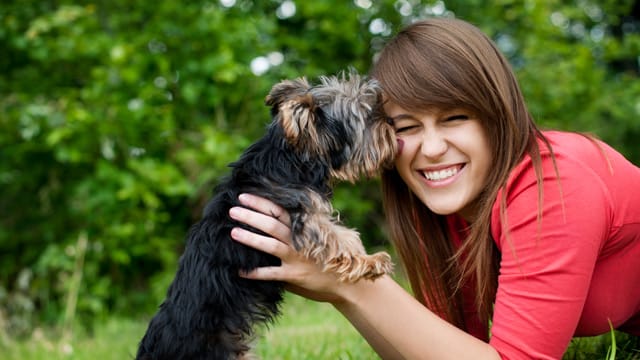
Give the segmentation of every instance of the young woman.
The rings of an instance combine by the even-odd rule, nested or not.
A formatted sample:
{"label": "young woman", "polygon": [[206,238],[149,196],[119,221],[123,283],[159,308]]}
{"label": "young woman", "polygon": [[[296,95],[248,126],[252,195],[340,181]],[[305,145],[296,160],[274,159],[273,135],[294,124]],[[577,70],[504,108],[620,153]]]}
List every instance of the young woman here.
{"label": "young woman", "polygon": [[324,272],[291,249],[289,223],[281,208],[257,196],[245,194],[239,198],[247,208],[231,208],[230,216],[272,235],[268,237],[237,229],[231,233],[235,240],[282,258],[282,266],[261,268],[242,276],[253,279],[286,281],[290,291],[318,301],[329,301],[345,315],[384,359],[525,359],[560,359],[573,336],[589,336],[609,332],[610,326],[640,336],[640,169],[605,144],[589,136],[565,132],[539,131],[529,113],[511,68],[490,39],[473,26],[458,19],[430,19],[409,25],[387,44],[372,72],[385,89],[385,112],[394,123],[401,150],[392,169],[382,174],[385,209],[393,242],[406,269],[415,299],[389,277],[349,284],[337,282],[333,274]]}

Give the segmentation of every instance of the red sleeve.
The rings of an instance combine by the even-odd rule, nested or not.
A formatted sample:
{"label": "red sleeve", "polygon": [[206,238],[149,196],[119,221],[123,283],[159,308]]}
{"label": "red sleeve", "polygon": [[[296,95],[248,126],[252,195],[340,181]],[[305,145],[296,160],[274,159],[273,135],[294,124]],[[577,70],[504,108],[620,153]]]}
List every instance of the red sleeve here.
{"label": "red sleeve", "polygon": [[560,174],[559,183],[550,157],[543,155],[543,184],[542,221],[538,222],[538,187],[534,170],[530,160],[526,160],[514,170],[507,185],[507,214],[505,223],[500,220],[499,196],[493,210],[492,233],[501,253],[500,268],[490,343],[506,359],[561,359],[579,322],[600,248],[606,236],[610,217],[610,203],[605,186],[596,175],[584,165],[560,155],[556,158]]}

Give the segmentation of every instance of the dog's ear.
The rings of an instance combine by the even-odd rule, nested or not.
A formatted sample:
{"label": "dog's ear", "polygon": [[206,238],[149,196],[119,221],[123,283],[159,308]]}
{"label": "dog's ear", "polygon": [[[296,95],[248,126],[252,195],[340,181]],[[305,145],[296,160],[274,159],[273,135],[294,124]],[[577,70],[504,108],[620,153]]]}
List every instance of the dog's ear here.
{"label": "dog's ear", "polygon": [[272,106],[271,112],[274,118],[282,128],[288,143],[301,150],[304,148],[308,151],[307,146],[318,143],[318,135],[315,126],[317,116],[316,112],[318,108],[315,102],[314,97],[310,91],[311,87],[305,78],[299,78],[295,80],[285,80],[275,85],[266,99],[266,104]]}
{"label": "dog's ear", "polygon": [[305,77],[292,80],[285,80],[273,86],[270,92],[265,99],[265,104],[269,106],[273,106],[275,111],[282,103],[304,96],[311,87]]}

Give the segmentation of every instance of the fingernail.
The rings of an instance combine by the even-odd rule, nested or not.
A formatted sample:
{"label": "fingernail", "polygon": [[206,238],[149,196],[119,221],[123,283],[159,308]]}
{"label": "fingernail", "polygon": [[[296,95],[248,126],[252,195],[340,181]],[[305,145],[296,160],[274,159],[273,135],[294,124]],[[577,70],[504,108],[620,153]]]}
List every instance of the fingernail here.
{"label": "fingernail", "polygon": [[237,219],[239,216],[240,209],[237,207],[231,207],[229,211],[229,216],[233,219]]}
{"label": "fingernail", "polygon": [[244,204],[249,200],[249,195],[245,193],[243,193],[239,195],[238,198],[239,201]]}
{"label": "fingernail", "polygon": [[241,229],[237,228],[233,228],[230,233],[231,237],[235,240],[240,240],[242,236],[242,232]]}

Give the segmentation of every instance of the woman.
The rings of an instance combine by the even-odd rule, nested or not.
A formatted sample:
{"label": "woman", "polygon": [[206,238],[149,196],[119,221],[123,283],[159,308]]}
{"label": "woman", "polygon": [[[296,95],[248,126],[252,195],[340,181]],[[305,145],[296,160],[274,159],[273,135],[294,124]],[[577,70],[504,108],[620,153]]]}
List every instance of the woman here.
{"label": "woman", "polygon": [[539,130],[527,110],[519,87],[507,61],[488,37],[466,22],[450,19],[431,19],[408,26],[386,45],[372,72],[385,89],[385,112],[393,122],[401,150],[393,168],[382,174],[384,203],[393,241],[414,291],[415,300],[389,277],[349,284],[336,282],[334,274],[325,273],[291,249],[289,223],[282,209],[267,201],[247,193],[239,200],[250,209],[231,208],[230,216],[272,235],[268,237],[237,229],[231,233],[235,240],[281,258],[281,267],[260,268],[242,276],[262,280],[287,281],[289,290],[314,300],[331,302],[356,327],[383,359],[398,359],[561,358],[572,337],[603,334],[612,327],[640,336],[640,169],[604,143],[584,135]]}

